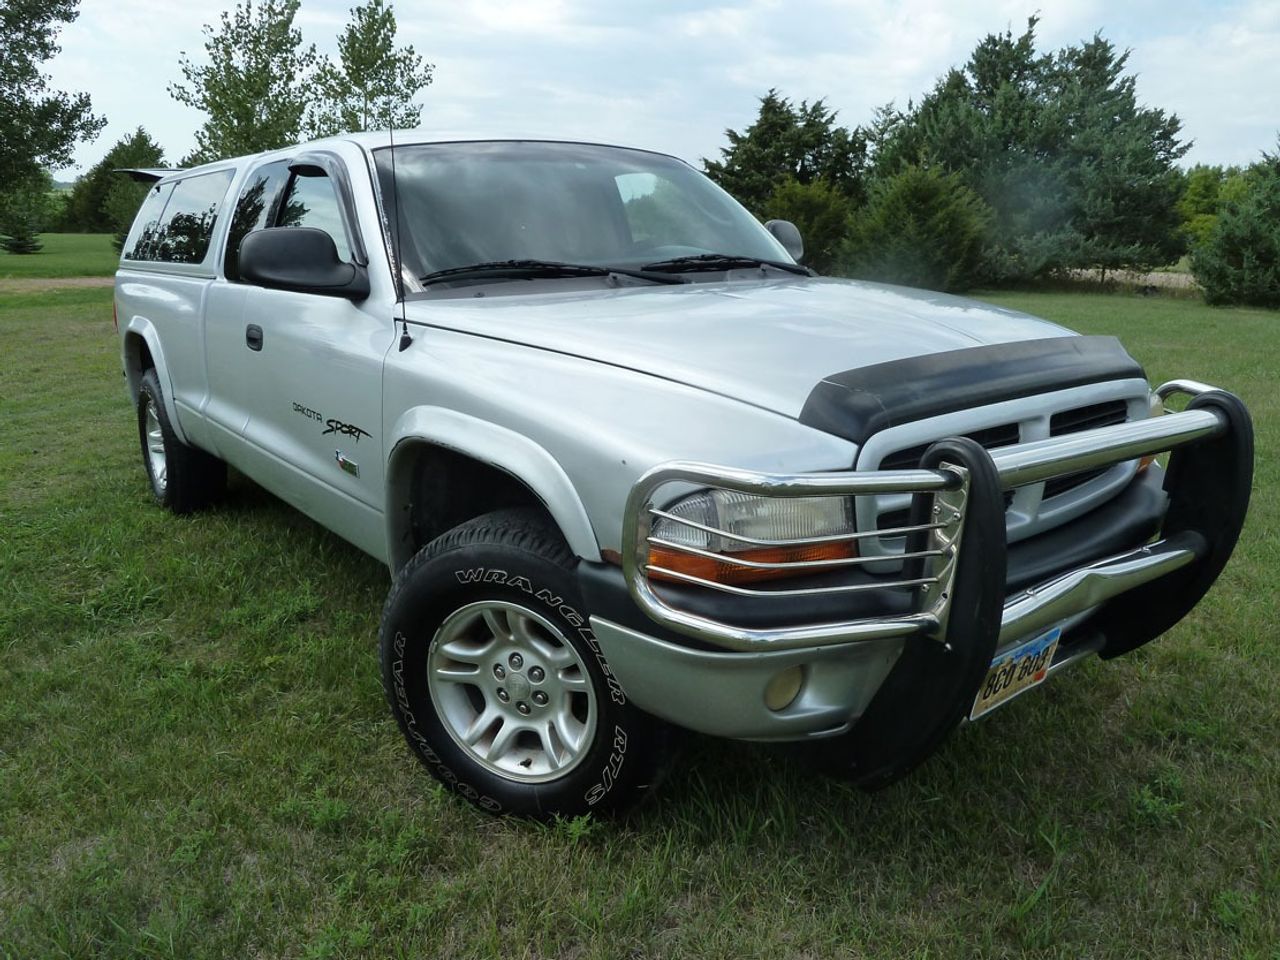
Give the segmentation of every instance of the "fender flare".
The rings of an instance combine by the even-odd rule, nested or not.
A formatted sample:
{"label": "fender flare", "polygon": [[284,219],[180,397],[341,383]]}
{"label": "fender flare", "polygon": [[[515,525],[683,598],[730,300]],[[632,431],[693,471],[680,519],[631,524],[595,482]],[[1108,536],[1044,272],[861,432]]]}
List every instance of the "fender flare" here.
{"label": "fender flare", "polygon": [[546,449],[527,437],[494,423],[442,407],[420,406],[405,411],[396,421],[388,437],[389,453],[386,472],[388,556],[393,572],[409,560],[410,549],[404,545],[402,512],[397,506],[397,491],[406,482],[407,458],[417,444],[438,446],[472,458],[509,474],[526,487],[544,504],[574,554],[589,562],[601,562],[599,547],[592,524],[571,480],[560,464]]}
{"label": "fender flare", "polygon": [[172,429],[184,443],[190,443],[181,425],[174,399],[172,384],[158,333],[150,320],[140,316],[132,316],[124,327],[125,333],[121,341],[122,360],[131,399],[136,407],[141,372],[130,354],[129,345],[130,335],[136,335],[145,343],[154,365],[163,393],[163,403]]}

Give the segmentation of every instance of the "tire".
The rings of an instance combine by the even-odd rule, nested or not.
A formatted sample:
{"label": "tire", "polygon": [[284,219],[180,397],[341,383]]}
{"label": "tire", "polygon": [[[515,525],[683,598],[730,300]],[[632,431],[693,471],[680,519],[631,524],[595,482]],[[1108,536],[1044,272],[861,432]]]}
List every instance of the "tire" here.
{"label": "tire", "polygon": [[535,511],[511,510],[491,513],[462,524],[424,547],[396,576],[385,606],[380,634],[382,676],[388,702],[406,740],[431,774],[449,789],[485,811],[545,820],[591,813],[619,812],[641,800],[655,783],[666,755],[666,727],[628,702],[591,633],[573,575],[574,558],[562,539]]}
{"label": "tire", "polygon": [[226,483],[226,464],[217,458],[182,442],[173,430],[164,405],[162,392],[156,371],[152,368],[145,372],[140,383],[137,404],[137,420],[143,462],[153,496],[158,503],[176,514],[187,514],[203,507],[216,500],[224,491]]}

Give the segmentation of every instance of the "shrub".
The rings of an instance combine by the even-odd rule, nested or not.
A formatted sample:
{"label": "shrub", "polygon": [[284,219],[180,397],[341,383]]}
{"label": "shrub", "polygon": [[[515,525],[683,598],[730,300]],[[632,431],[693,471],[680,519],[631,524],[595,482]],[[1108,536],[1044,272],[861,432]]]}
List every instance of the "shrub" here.
{"label": "shrub", "polygon": [[983,252],[992,215],[989,207],[955,175],[934,169],[912,166],[873,185],[869,205],[853,218],[851,230],[841,252],[842,265],[849,276],[954,292],[967,289],[976,283],[983,269]]}
{"label": "shrub", "polygon": [[821,273],[828,272],[834,264],[849,226],[851,205],[845,195],[824,181],[801,182],[791,179],[782,183],[765,204],[762,211],[764,219],[778,219],[791,221],[799,229],[805,246],[804,263]]}
{"label": "shrub", "polygon": [[1269,162],[1258,165],[1251,171],[1241,196],[1225,205],[1207,239],[1194,249],[1191,264],[1193,274],[1204,290],[1206,301],[1212,304],[1248,304],[1280,308],[1280,159],[1268,158]]}

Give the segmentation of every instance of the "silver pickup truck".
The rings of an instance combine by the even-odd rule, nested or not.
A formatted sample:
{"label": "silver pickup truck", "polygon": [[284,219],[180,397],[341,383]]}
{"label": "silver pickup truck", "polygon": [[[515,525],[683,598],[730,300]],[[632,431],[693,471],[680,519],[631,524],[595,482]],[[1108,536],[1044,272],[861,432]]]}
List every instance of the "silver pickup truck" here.
{"label": "silver pickup truck", "polygon": [[965,719],[976,719],[1084,656],[1117,657],[1163,633],[1190,611],[1224,568],[1245,519],[1253,466],[1251,419],[1233,394],[1185,379],[1151,389],[1141,368],[1112,337],[1082,336],[1036,318],[947,295],[813,276],[791,223],[761,223],[690,165],[659,153],[577,142],[381,134],[338,138],[181,171],[134,171],[154,182],[126,241],[114,291],[118,331],[151,491],[164,507],[187,513],[218,497],[230,465],[389,567],[393,580],[381,626],[381,668],[389,705],[410,746],[436,778],[486,811],[548,817],[625,808],[657,782],[677,727],[729,738],[793,742],[822,768],[874,788],[907,774]]}

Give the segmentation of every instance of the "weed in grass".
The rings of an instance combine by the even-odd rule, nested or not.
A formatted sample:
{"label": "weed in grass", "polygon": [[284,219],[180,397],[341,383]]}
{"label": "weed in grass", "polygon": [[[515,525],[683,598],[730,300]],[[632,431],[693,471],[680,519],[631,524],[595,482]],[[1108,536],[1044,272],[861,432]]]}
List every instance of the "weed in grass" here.
{"label": "weed in grass", "polygon": [[1237,931],[1251,919],[1255,912],[1258,902],[1257,894],[1252,892],[1244,893],[1234,890],[1226,890],[1218,893],[1213,900],[1213,913],[1218,923],[1228,930]]}
{"label": "weed in grass", "polygon": [[1130,794],[1130,813],[1136,825],[1157,827],[1174,826],[1179,823],[1179,815],[1186,805],[1183,799],[1183,787],[1181,778],[1176,770],[1169,770],[1156,777],[1152,782],[1140,785]]}

